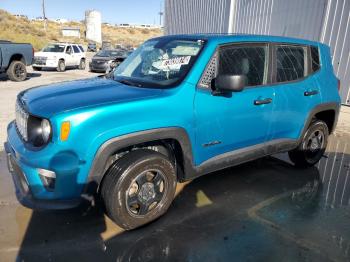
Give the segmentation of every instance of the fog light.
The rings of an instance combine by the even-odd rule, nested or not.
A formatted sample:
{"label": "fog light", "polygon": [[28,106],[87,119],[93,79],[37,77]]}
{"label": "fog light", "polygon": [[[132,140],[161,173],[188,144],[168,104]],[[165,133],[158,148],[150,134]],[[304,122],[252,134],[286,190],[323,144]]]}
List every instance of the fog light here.
{"label": "fog light", "polygon": [[54,190],[55,186],[56,175],[55,172],[49,170],[43,169],[37,169],[39,176],[44,186],[47,190],[52,191]]}

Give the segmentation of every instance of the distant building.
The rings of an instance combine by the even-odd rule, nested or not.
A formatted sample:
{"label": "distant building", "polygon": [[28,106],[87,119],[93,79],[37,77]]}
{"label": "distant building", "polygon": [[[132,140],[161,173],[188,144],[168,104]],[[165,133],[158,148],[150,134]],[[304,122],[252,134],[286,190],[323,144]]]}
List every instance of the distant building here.
{"label": "distant building", "polygon": [[160,29],[161,27],[162,26],[151,24],[137,24],[121,23],[123,24],[118,24],[115,26],[122,28],[130,28],[147,29]]}
{"label": "distant building", "polygon": [[61,18],[53,20],[57,23],[64,24],[62,23],[66,23],[69,21],[66,19]]}
{"label": "distant building", "polygon": [[76,27],[65,27],[61,29],[62,35],[62,36],[69,37],[75,37],[80,38],[80,28]]}

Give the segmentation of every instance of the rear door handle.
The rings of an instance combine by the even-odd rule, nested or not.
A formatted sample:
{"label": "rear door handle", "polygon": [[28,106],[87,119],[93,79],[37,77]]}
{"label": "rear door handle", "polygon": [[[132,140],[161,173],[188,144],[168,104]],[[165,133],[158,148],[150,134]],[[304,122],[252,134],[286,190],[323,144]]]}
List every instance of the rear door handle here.
{"label": "rear door handle", "polygon": [[254,103],[254,105],[260,105],[269,104],[273,101],[272,100],[271,98],[268,98],[260,100],[255,100]]}
{"label": "rear door handle", "polygon": [[304,92],[304,96],[312,96],[317,94],[320,92],[317,90],[314,90],[310,91],[306,91]]}

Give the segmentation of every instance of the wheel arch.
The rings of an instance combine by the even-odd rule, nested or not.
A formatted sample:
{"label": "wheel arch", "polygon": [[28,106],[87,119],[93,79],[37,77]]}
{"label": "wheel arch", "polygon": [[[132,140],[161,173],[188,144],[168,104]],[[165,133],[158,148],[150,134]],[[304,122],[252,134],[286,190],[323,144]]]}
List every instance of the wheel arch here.
{"label": "wheel arch", "polygon": [[24,64],[26,63],[25,58],[22,54],[18,53],[14,54],[10,57],[8,65],[9,66],[11,62],[16,61],[20,61],[24,63]]}
{"label": "wheel arch", "polygon": [[330,135],[334,130],[337,124],[340,109],[340,105],[341,104],[333,102],[335,103],[327,103],[321,104],[313,108],[306,119],[301,134],[300,132],[299,141],[300,142],[303,136],[311,123],[314,119],[318,119],[324,121],[327,125],[329,129],[329,131]]}
{"label": "wheel arch", "polygon": [[190,173],[194,172],[192,151],[190,139],[185,129],[178,127],[172,127],[168,128],[161,128],[137,132],[110,139],[102,144],[97,151],[90,169],[84,193],[91,195],[95,194],[98,190],[98,188],[102,181],[106,172],[111,164],[117,159],[115,156],[119,157],[126,153],[139,148],[148,148],[159,152],[161,147],[162,148],[166,149],[171,156],[177,169],[177,177],[178,181],[182,181],[186,180],[185,173],[186,177]]}

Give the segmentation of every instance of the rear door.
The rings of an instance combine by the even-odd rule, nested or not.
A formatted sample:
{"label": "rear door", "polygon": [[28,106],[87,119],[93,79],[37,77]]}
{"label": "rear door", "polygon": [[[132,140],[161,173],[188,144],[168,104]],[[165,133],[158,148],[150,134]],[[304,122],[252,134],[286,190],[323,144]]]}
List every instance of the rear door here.
{"label": "rear door", "polygon": [[82,57],[82,53],[78,46],[76,45],[71,46],[73,47],[73,53],[74,65],[79,65],[80,61]]}
{"label": "rear door", "polygon": [[[269,131],[270,123],[274,102],[274,88],[268,84],[269,58],[269,44],[260,43],[236,43],[228,45],[221,46],[211,60],[204,73],[197,89],[194,102],[196,127],[196,150],[198,155],[197,164],[224,153],[260,144],[261,145],[265,142]],[[246,75],[248,79],[247,85],[242,92],[236,92],[220,95],[213,94],[210,85],[212,79],[218,74],[225,75]]]}
{"label": "rear door", "polygon": [[312,61],[311,56],[311,50],[309,46],[303,45],[275,44],[273,49],[274,67],[273,81],[275,84],[275,91],[276,93],[274,114],[271,127],[271,137],[268,139],[279,139],[288,138],[295,139],[299,138],[302,129],[310,111],[321,102],[321,95],[318,82],[315,77],[317,75],[319,67],[319,60]]}

